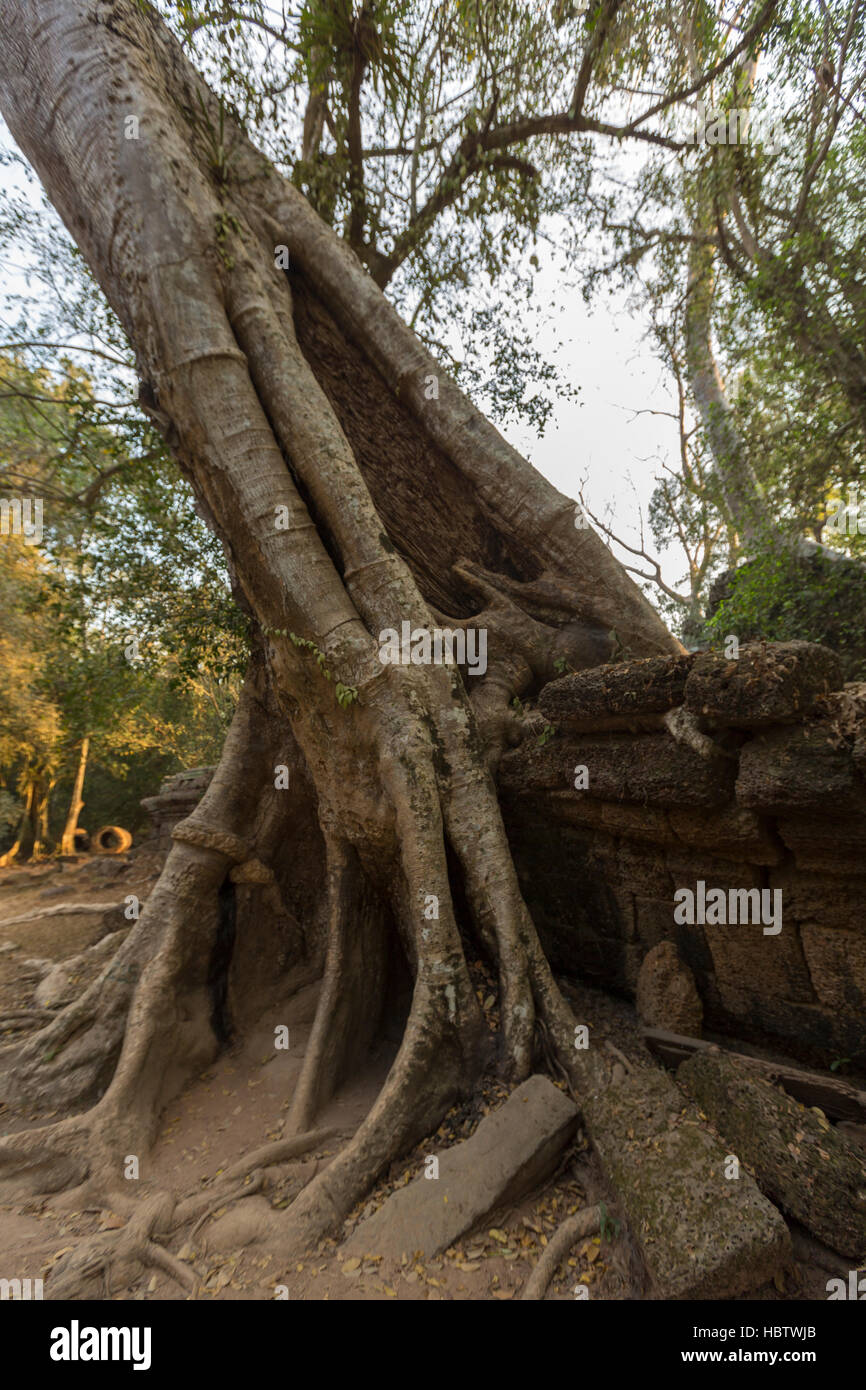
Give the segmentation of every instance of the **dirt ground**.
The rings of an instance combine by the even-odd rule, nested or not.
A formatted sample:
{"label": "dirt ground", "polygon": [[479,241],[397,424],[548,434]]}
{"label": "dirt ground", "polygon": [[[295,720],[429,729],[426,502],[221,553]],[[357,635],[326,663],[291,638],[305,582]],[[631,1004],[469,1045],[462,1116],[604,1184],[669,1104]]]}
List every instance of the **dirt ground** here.
{"label": "dirt ground", "polygon": [[[320,1148],[289,1168],[270,1170],[270,1188],[175,1234],[168,1247],[198,1273],[202,1299],[507,1300],[517,1299],[545,1245],[564,1217],[589,1204],[605,1203],[604,1233],[579,1243],[560,1267],[546,1297],[569,1301],[582,1296],[581,1285],[591,1299],[620,1300],[645,1296],[640,1266],[582,1130],[553,1180],[518,1206],[489,1216],[483,1227],[435,1259],[346,1259],[335,1240],[324,1241],[314,1256],[289,1263],[243,1242],[238,1217],[248,1202],[284,1208],[352,1133],[369,1108],[390,1065],[395,1044],[383,1043],[366,1071],[343,1089],[320,1116],[317,1127],[334,1131]],[[316,986],[308,987],[220,1058],[180,1094],[166,1112],[154,1152],[143,1162],[142,1189],[168,1188],[182,1196],[206,1189],[217,1173],[263,1143],[280,1138],[315,1012]],[[122,903],[129,894],[145,900],[159,873],[160,861],[150,855],[16,866],[0,872],[0,1012],[32,1009],[34,989],[48,965],[73,957],[106,934],[102,912],[55,916],[4,927],[14,917],[63,904]],[[70,1196],[56,1194],[16,1206],[0,1205],[0,1277],[43,1277],[49,1297],[52,1267],[60,1256],[93,1234],[125,1224],[109,1207],[70,1210]],[[381,1179],[371,1197],[349,1218],[344,1235],[393,1191],[422,1172],[424,1156],[469,1136],[480,1118],[505,1100],[506,1089],[492,1080],[476,1102],[452,1111],[438,1131]],[[627,1056],[642,1048],[632,1007],[597,991],[570,986],[580,1017],[589,1021],[594,1041],[612,1040]],[[825,1259],[799,1261],[784,1281],[758,1292],[758,1297],[775,1300],[825,1299],[828,1271],[843,1263],[826,1251]],[[175,1300],[187,1294],[166,1274],[145,1272],[125,1286],[93,1286],[93,1297],[121,1300]],[[0,1129],[7,1133],[29,1124],[0,1105]],[[288,1024],[290,1048],[274,1051],[274,1026]],[[100,966],[95,964],[73,980],[76,990],[84,988]],[[122,911],[109,921],[112,929],[123,925]]]}

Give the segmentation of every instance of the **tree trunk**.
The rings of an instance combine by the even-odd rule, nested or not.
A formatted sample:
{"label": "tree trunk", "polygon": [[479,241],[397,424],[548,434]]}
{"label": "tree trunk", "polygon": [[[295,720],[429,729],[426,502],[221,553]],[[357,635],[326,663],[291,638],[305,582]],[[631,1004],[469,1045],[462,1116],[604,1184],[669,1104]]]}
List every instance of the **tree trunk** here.
{"label": "tree trunk", "polygon": [[75,839],[80,814],[84,805],[82,794],[89,750],[89,737],[85,736],[81,742],[78,763],[66,821],[61,839],[60,852],[63,856],[76,854]]}
{"label": "tree trunk", "polygon": [[714,352],[712,338],[712,309],[715,284],[715,250],[708,239],[711,223],[706,209],[704,216],[697,218],[693,226],[694,239],[690,253],[684,319],[687,369],[690,387],[714,462],[724,507],[746,553],[753,556],[761,549],[791,552],[806,559],[816,555],[837,561],[847,558],[841,552],[804,536],[787,537],[767,507],[758,478],[751,464],[747,442],[742,435]]}
{"label": "tree trunk", "polygon": [[33,832],[33,845],[31,853],[32,860],[38,860],[42,858],[47,847],[49,839],[49,822],[50,800],[55,781],[48,772],[39,774],[34,784],[31,817]]}
{"label": "tree trunk", "polygon": [[687,370],[693,397],[714,461],[724,507],[746,551],[754,554],[757,543],[772,527],[772,519],[767,514],[757,477],[749,461],[747,448],[736,421],[715,356],[712,340],[712,307],[715,282],[715,250],[707,239],[711,223],[708,214],[696,219],[693,229],[693,240],[689,258],[684,320]]}
{"label": "tree trunk", "polygon": [[[595,665],[617,648],[640,656],[680,649],[596,533],[574,527],[575,508],[511,449],[443,374],[343,244],[230,122],[224,138],[232,159],[216,163],[210,131],[219,127],[218,105],[156,15],[130,0],[7,0],[0,82],[2,112],[102,286],[134,348],[143,388],[156,404],[176,457],[225,548],[236,596],[255,621],[256,652],[219,768],[200,805],[177,829],[165,872],[114,963],[83,997],[7,1058],[7,1092],[70,1108],[98,1097],[91,1111],[2,1142],[0,1174],[16,1177],[35,1164],[41,1187],[86,1176],[116,1181],[123,1155],[148,1142],[164,1102],[255,1008],[254,963],[287,915],[301,920],[304,940],[275,986],[287,997],[303,968],[325,956],[318,1013],[293,1104],[292,1123],[303,1130],[360,1053],[385,1005],[388,957],[399,950],[414,984],[403,1040],[382,1092],[351,1142],[282,1215],[285,1245],[313,1240],[346,1213],[395,1154],[423,1138],[492,1063],[515,1082],[530,1073],[538,1020],[570,1076],[598,1077],[573,1044],[573,1020],[557,989],[517,885],[490,770],[510,731],[512,697],[535,693],[562,665]],[[384,664],[379,653],[385,630],[440,624],[488,632],[488,673],[463,679],[452,664]],[[469,964],[481,953],[498,971],[501,1027],[493,1033],[479,1006]],[[234,897],[253,882],[268,887],[273,911],[226,938]],[[275,248],[288,245],[292,271],[275,268]],[[284,867],[293,854],[306,875],[294,883]],[[217,992],[212,964],[218,947],[225,957]],[[274,776],[278,764],[290,767],[289,791]],[[135,114],[139,138],[125,138]]]}

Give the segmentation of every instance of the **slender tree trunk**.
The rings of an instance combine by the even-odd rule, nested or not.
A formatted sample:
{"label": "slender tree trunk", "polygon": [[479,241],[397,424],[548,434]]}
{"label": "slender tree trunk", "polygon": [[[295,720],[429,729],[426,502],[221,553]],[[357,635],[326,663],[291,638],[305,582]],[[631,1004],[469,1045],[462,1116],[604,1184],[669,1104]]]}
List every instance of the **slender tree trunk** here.
{"label": "slender tree trunk", "polygon": [[[17,1173],[37,1152],[43,1184],[85,1174],[111,1181],[135,1134],[147,1144],[166,1099],[251,1009],[250,942],[240,927],[216,1008],[208,966],[226,897],[267,886],[272,907],[255,918],[260,951],[287,904],[302,919],[308,959],[325,958],[317,1018],[293,1103],[292,1124],[304,1129],[361,1052],[386,1001],[388,956],[398,951],[414,984],[402,1043],[380,1096],[350,1143],[283,1214],[285,1243],[313,1240],[347,1213],[391,1158],[426,1135],[491,1064],[513,1081],[530,1073],[538,1020],[570,1074],[597,1080],[593,1062],[573,1047],[573,1027],[519,892],[491,773],[513,695],[537,691],[562,664],[597,664],[618,647],[641,656],[680,648],[597,535],[574,526],[575,508],[511,449],[446,377],[377,289],[353,254],[234,127],[225,132],[232,160],[216,165],[209,131],[218,127],[218,105],[156,15],[130,0],[6,0],[0,91],[3,113],[110,300],[135,350],[140,378],[203,511],[224,543],[238,600],[254,618],[257,655],[217,774],[197,810],[176,828],[169,864],[117,961],[71,1009],[9,1057],[7,1091],[69,1106],[100,1096],[92,1111],[0,1144],[0,1169]],[[444,663],[385,664],[379,650],[387,629],[426,631],[441,619],[443,626],[480,628],[489,636],[487,673],[482,680]],[[498,974],[501,1026],[494,1033],[478,1005],[470,964],[480,953]],[[305,958],[299,950],[274,986],[287,995]],[[301,842],[306,884],[285,872]],[[293,769],[288,792],[273,777],[283,763]],[[275,251],[289,247],[292,271],[277,269]]]}
{"label": "slender tree trunk", "polygon": [[77,767],[66,821],[61,839],[60,851],[63,856],[75,854],[75,838],[80,814],[84,804],[82,795],[89,750],[89,736],[85,736],[81,742]]}
{"label": "slender tree trunk", "polygon": [[745,550],[754,553],[760,538],[772,527],[772,519],[767,515],[757,477],[749,461],[747,447],[737,424],[716,359],[712,339],[712,309],[715,284],[715,249],[707,238],[711,223],[706,209],[705,215],[697,218],[693,226],[694,240],[690,251],[684,321],[687,369],[692,394],[713,458],[724,506]]}
{"label": "slender tree trunk", "polygon": [[49,822],[50,800],[55,781],[47,772],[39,776],[35,782],[31,812],[31,819],[33,831],[33,844],[31,858],[37,861],[43,857],[49,843]]}
{"label": "slender tree trunk", "polygon": [[712,312],[715,283],[715,250],[708,239],[709,217],[696,219],[693,229],[695,236],[689,259],[687,293],[684,320],[687,369],[692,393],[713,459],[725,509],[738,537],[742,550],[752,556],[761,549],[792,552],[804,558],[819,554],[831,561],[846,558],[839,551],[801,535],[790,537],[783,532],[765,502],[759,480],[750,462],[748,444],[741,432],[714,351],[712,337]]}

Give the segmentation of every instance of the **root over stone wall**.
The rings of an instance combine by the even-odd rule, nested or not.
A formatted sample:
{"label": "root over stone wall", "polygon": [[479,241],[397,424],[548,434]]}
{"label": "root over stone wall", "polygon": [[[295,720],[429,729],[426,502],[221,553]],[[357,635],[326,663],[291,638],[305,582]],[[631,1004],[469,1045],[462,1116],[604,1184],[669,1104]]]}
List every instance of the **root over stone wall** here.
{"label": "root over stone wall", "polygon": [[[859,905],[866,886],[866,684],[843,684],[839,662],[829,650],[809,643],[759,644],[743,648],[737,660],[710,653],[620,662],[565,676],[543,688],[539,707],[555,734],[527,740],[503,757],[498,774],[503,813],[525,896],[554,968],[633,997],[643,958],[661,941],[670,940],[694,976],[703,1004],[705,1029],[782,1047],[789,1054],[824,1065],[841,1056],[866,1067],[866,921]],[[781,931],[765,934],[761,922],[675,922],[676,891],[710,889],[780,891]],[[174,822],[189,813],[207,782],[207,769],[170,779],[144,804],[167,847]]]}

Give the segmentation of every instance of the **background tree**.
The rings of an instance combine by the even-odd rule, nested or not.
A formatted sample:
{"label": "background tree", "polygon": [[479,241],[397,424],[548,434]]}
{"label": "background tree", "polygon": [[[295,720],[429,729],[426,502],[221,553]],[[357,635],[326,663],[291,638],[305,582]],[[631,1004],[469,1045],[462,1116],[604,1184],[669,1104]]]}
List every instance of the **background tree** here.
{"label": "background tree", "polygon": [[52,638],[40,603],[43,581],[38,554],[24,539],[10,534],[0,541],[0,599],[5,617],[0,637],[0,765],[3,769],[6,797],[4,818],[9,841],[0,859],[3,866],[14,859],[29,839],[29,847],[38,856],[45,826],[45,805],[60,739],[60,712],[46,693],[45,658]]}
{"label": "background tree", "polygon": [[[10,630],[1,771],[8,789],[18,789],[21,816],[4,857],[12,858],[22,849],[22,824],[32,822],[29,849],[60,838],[62,851],[71,854],[85,774],[101,769],[104,787],[90,807],[99,824],[116,819],[135,825],[142,815],[136,801],[166,771],[215,758],[233,709],[246,651],[244,624],[230,600],[219,549],[193,510],[187,492],[178,495],[162,447],[135,453],[135,439],[116,428],[117,407],[101,405],[86,374],[67,360],[59,380],[45,368],[30,370],[14,357],[0,361],[0,490],[7,496],[39,500],[43,533],[26,541],[3,536],[8,610],[18,615]],[[52,826],[50,791],[68,796],[66,812],[58,806]],[[131,760],[141,764],[144,781],[132,774]],[[130,785],[117,794],[123,775]]]}
{"label": "background tree", "polygon": [[[601,196],[594,203],[598,225],[612,235],[615,253],[607,269],[642,287],[651,308],[663,356],[683,363],[690,404],[712,462],[701,497],[734,542],[707,569],[701,604],[714,614],[710,633],[736,631],[742,636],[809,637],[842,647],[852,675],[864,670],[863,570],[840,561],[863,551],[858,525],[825,528],[841,501],[862,489],[864,466],[861,406],[863,263],[862,226],[856,211],[863,197],[864,6],[853,3],[787,6],[751,58],[707,88],[702,133],[709,136],[691,159],[660,153],[644,162],[631,201]],[[691,70],[699,72],[726,41],[732,13],[725,5],[694,8],[685,30]],[[711,601],[708,583],[747,559],[742,575],[719,584]],[[755,125],[750,138],[728,140],[747,114]],[[601,284],[606,272],[597,266],[588,279]]]}

